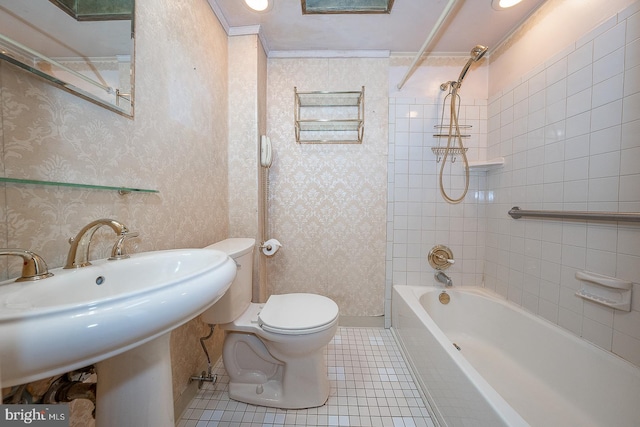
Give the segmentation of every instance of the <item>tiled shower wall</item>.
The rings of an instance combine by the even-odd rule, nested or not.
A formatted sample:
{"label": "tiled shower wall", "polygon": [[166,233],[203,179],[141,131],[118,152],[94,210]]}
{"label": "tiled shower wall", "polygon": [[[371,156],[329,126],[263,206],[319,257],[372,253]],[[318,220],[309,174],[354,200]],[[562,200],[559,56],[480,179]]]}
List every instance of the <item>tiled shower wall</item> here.
{"label": "tiled shower wall", "polygon": [[487,173],[487,186],[493,198],[486,203],[487,227],[484,285],[534,313],[638,365],[640,359],[640,285],[634,285],[633,312],[622,312],[580,299],[574,295],[581,285],[575,278],[575,272],[585,270],[636,282],[640,282],[640,227],[636,225],[549,220],[511,219],[505,214],[513,205],[528,209],[610,211],[640,211],[640,2],[636,2],[490,98],[488,108],[489,129],[487,157],[503,156],[507,160],[504,169]]}
{"label": "tiled shower wall", "polygon": [[[555,0],[497,54],[497,66],[492,56],[489,74],[498,78],[499,93],[489,96],[488,106],[479,96],[480,81],[465,83],[462,94],[461,122],[474,125],[470,139],[464,141],[471,160],[505,157],[505,167],[472,174],[469,193],[463,203],[451,206],[442,201],[437,184],[438,163],[430,148],[435,144],[433,126],[440,123],[442,98],[394,98],[392,86],[389,111],[390,133],[388,196],[386,300],[388,313],[392,284],[433,285],[433,272],[425,257],[434,244],[444,244],[452,248],[457,263],[447,271],[456,285],[483,285],[534,313],[640,366],[640,288],[634,284],[633,312],[619,312],[575,297],[579,285],[574,272],[584,270],[640,282],[640,227],[633,225],[547,220],[512,220],[506,213],[513,206],[531,209],[640,211],[640,35],[639,1],[582,35],[562,52],[545,56],[544,50],[535,53],[541,63],[522,76],[507,74],[501,67],[531,60],[532,53],[518,48],[518,42],[531,43],[531,26],[547,33],[566,32],[566,20],[556,17],[559,12],[572,13],[571,6]],[[436,94],[441,73],[437,65],[424,64],[423,77],[414,84],[429,94]],[[460,187],[458,170],[450,188]],[[472,68],[471,80],[481,71]]]}
{"label": "tiled shower wall", "polygon": [[[438,176],[441,164],[430,147],[447,144],[446,139],[436,138],[432,135],[448,131],[434,127],[442,123],[448,124],[447,106],[442,122],[442,106],[447,92],[443,92],[439,98],[391,98],[389,111],[390,141],[388,163],[388,196],[389,200],[387,230],[387,311],[391,297],[391,284],[424,285],[434,284],[433,271],[425,257],[434,245],[440,244],[448,246],[452,250],[456,263],[446,271],[456,285],[482,285],[484,250],[484,206],[486,173],[471,173],[467,197],[462,203],[453,205],[445,202],[439,193]],[[485,157],[486,137],[486,101],[464,99],[462,95],[458,122],[472,127],[461,131],[471,136],[463,142],[469,149],[467,153],[470,161]],[[449,162],[444,171],[445,187],[453,198],[460,195],[464,186],[463,179],[462,159],[458,155],[454,163]]]}

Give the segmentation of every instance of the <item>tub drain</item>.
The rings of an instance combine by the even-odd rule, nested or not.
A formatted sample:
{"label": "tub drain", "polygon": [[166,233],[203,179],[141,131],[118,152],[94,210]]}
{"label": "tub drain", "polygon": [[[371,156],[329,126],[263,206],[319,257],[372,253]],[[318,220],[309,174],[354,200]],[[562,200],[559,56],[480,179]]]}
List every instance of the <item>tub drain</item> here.
{"label": "tub drain", "polygon": [[445,305],[449,303],[450,301],[450,295],[443,291],[440,295],[439,293],[439,302]]}

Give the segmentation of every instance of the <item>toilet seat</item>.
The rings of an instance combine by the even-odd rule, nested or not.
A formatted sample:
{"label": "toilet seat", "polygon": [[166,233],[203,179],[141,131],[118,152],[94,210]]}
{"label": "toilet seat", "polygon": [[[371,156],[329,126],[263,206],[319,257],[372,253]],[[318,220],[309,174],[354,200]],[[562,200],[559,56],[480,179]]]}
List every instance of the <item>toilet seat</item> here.
{"label": "toilet seat", "polygon": [[305,293],[290,293],[292,294],[271,295],[258,315],[258,324],[263,330],[273,333],[289,335],[299,335],[310,334],[322,331],[334,325],[339,313],[338,306],[334,301],[321,295]]}

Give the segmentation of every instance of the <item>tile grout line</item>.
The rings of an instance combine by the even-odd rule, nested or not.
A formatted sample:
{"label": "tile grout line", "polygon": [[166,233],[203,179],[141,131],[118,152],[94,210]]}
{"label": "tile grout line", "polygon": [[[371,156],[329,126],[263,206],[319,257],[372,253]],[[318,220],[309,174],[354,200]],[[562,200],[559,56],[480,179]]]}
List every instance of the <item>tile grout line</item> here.
{"label": "tile grout line", "polygon": [[392,332],[388,329],[376,328],[339,327],[335,337],[328,345],[326,351],[328,371],[331,389],[327,403],[321,407],[299,410],[286,410],[256,406],[234,401],[228,398],[228,377],[220,359],[213,369],[218,376],[218,383],[204,385],[176,423],[176,427],[217,427],[228,426],[251,427],[300,426],[316,427],[325,426],[423,427],[435,426],[427,410],[423,395],[416,383]]}

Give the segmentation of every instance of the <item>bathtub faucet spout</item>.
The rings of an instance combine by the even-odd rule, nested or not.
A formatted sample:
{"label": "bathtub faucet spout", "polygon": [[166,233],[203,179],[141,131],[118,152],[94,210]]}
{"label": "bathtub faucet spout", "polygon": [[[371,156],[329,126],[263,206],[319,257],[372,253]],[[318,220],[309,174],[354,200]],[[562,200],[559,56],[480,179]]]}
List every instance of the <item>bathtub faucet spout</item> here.
{"label": "bathtub faucet spout", "polygon": [[450,277],[440,270],[439,272],[434,275],[435,279],[439,282],[443,283],[446,287],[450,287],[454,284],[453,283]]}

